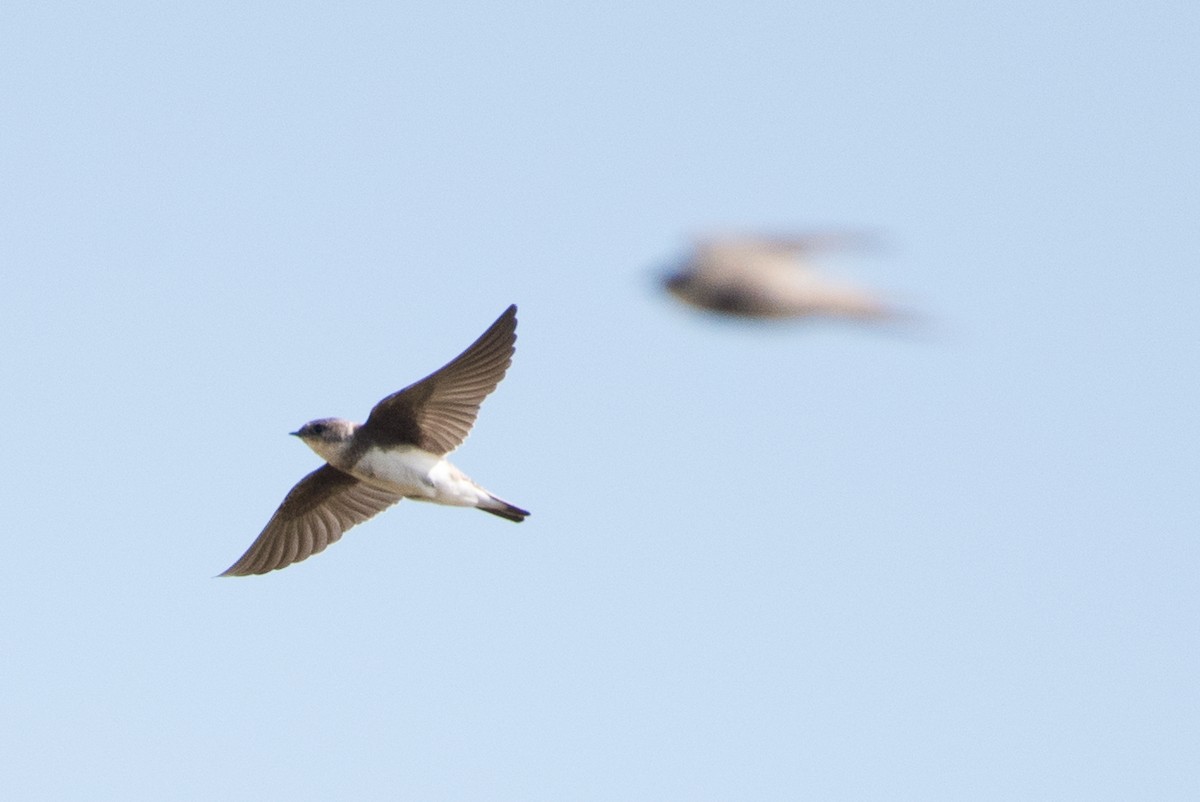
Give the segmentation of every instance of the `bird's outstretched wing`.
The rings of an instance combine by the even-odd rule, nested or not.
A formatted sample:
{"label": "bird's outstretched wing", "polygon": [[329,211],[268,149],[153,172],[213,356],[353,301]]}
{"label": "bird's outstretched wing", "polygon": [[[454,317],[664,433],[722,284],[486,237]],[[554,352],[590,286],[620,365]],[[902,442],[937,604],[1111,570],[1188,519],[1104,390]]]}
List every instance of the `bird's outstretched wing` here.
{"label": "bird's outstretched wing", "polygon": [[433,374],[385,398],[374,407],[360,432],[381,445],[412,444],[439,456],[451,452],[465,440],[474,423],[482,400],[494,390],[505,374],[515,352],[516,306],[512,305],[493,323],[491,327],[460,355]]}
{"label": "bird's outstretched wing", "polygon": [[799,256],[835,251],[865,251],[876,252],[882,250],[884,246],[880,235],[869,231],[831,229],[806,233],[711,236],[697,238],[696,247],[699,252],[710,248],[718,250],[728,249],[734,252],[766,254],[787,254]]}
{"label": "bird's outstretched wing", "polygon": [[305,477],[292,488],[259,536],[240,559],[220,576],[235,576],[266,573],[303,560],[322,551],[330,544],[339,540],[344,532],[398,502],[403,496],[369,485],[329,465],[325,464]]}

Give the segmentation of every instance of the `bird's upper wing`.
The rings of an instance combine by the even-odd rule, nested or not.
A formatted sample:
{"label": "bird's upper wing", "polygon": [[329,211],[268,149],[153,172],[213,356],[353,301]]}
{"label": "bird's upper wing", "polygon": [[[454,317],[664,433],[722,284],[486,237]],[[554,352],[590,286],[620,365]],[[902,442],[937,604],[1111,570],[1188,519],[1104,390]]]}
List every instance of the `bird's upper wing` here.
{"label": "bird's upper wing", "polygon": [[708,238],[700,240],[700,246],[728,246],[766,253],[786,253],[795,255],[837,250],[872,251],[880,250],[881,245],[879,236],[869,231],[840,230],[832,229],[799,234],[767,234],[752,236],[735,236],[720,238]]}
{"label": "bird's upper wing", "polygon": [[385,398],[375,406],[360,431],[383,445],[412,444],[432,453],[442,455],[451,452],[465,440],[474,422],[483,399],[493,391],[505,374],[515,350],[516,306],[512,305],[493,323],[491,327],[460,355],[433,374]]}
{"label": "bird's upper wing", "polygon": [[346,530],[368,519],[399,501],[403,496],[368,485],[326,463],[302,479],[287,495],[262,532],[241,558],[220,576],[261,574],[290,565],[322,551],[330,544],[338,540]]}

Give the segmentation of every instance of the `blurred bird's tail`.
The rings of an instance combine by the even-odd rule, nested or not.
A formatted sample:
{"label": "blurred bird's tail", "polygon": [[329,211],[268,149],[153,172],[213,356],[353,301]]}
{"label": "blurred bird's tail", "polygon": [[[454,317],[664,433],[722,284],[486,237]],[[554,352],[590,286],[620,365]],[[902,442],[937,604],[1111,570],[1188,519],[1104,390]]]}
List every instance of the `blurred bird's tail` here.
{"label": "blurred bird's tail", "polygon": [[480,509],[491,514],[501,517],[514,522],[521,522],[531,513],[489,494],[489,498],[475,505]]}

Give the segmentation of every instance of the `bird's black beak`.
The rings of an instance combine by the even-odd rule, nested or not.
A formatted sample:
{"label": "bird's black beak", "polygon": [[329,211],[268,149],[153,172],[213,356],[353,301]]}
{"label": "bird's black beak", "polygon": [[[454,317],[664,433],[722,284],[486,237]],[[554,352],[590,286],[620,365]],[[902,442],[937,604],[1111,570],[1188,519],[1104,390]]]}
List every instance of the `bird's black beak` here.
{"label": "bird's black beak", "polygon": [[300,431],[295,431],[288,433],[292,436],[296,436],[298,437],[302,436]]}

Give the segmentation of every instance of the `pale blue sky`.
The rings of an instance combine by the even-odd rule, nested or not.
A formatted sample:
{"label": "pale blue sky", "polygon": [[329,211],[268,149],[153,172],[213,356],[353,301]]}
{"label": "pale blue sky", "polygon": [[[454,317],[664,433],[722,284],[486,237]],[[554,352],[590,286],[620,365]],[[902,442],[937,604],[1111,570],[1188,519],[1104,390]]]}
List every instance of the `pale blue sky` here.
{"label": "pale blue sky", "polygon": [[[6,544],[0,575],[0,785],[20,799],[1195,799],[1199,794],[1200,322],[1200,8],[1189,2],[874,3],[491,4],[11,3],[0,16],[0,317]],[[472,511],[403,503],[312,560],[265,577],[214,580],[251,542],[288,489],[319,460],[286,433],[314,416],[363,417],[376,400],[444,364],[514,301],[521,307],[517,359],[455,461],[492,491],[534,512],[521,527]],[[853,261],[858,277],[928,315],[916,335],[829,324],[756,327],[719,323],[668,304],[649,278],[704,230],[858,225],[887,236],[888,251]]]}

